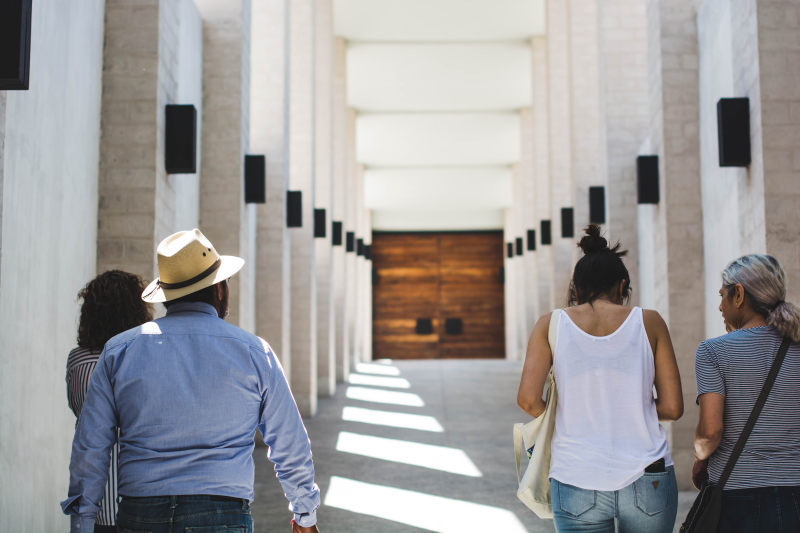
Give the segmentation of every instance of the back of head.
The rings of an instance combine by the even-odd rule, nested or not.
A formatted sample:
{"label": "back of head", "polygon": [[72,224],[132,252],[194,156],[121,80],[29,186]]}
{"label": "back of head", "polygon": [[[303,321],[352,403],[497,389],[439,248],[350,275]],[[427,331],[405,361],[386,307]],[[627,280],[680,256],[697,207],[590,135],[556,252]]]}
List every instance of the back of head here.
{"label": "back of head", "polygon": [[126,330],[139,325],[152,319],[149,305],[141,300],[140,295],[145,285],[142,279],[137,275],[118,270],[109,270],[99,275],[89,282],[77,295],[82,301],[77,341],[79,346],[99,351],[110,338]]}
{"label": "back of head", "polygon": [[585,254],[576,264],[574,270],[569,292],[569,305],[591,303],[601,296],[608,295],[623,282],[622,296],[626,301],[630,296],[631,289],[629,273],[621,258],[628,252],[621,249],[619,241],[612,247],[608,247],[608,242],[601,234],[600,227],[595,224],[591,224],[584,229],[585,234],[578,244]]}
{"label": "back of head", "polygon": [[764,254],[749,254],[732,261],[725,269],[722,274],[723,285],[729,288],[738,284],[742,285],[754,311],[764,317],[767,324],[776,328],[783,336],[787,336],[796,342],[800,339],[800,309],[792,303],[785,301],[786,295],[786,275],[778,260],[772,256]]}

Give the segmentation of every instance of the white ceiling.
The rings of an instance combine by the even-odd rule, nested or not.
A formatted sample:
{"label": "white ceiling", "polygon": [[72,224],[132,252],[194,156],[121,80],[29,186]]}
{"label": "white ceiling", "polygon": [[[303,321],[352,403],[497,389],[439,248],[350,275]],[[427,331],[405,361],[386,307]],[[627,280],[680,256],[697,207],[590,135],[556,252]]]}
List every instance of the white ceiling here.
{"label": "white ceiling", "polygon": [[511,204],[511,166],[520,159],[520,134],[519,109],[531,105],[531,76],[530,37],[544,33],[544,0],[334,0],[334,32],[348,41],[347,62],[347,101],[358,113],[356,125],[357,160],[365,166],[365,199],[375,230],[435,230],[502,229],[504,208]]}
{"label": "white ceiling", "polygon": [[497,41],[520,40],[544,33],[544,0],[334,0],[334,26],[336,34],[354,42],[412,42]]}
{"label": "white ceiling", "polygon": [[509,43],[405,44],[351,44],[347,51],[348,102],[350,106],[363,111],[456,111],[515,110],[531,104],[530,49],[528,42]]}

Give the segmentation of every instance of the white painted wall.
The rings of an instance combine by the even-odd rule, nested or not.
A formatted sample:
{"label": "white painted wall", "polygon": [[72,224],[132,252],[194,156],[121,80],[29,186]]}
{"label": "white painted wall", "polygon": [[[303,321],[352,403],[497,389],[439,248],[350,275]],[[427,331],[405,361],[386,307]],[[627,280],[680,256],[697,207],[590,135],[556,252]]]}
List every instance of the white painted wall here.
{"label": "white painted wall", "polygon": [[58,503],[67,496],[69,455],[75,419],[67,407],[65,383],[66,358],[75,341],[79,308],[75,294],[95,274],[98,196],[97,192],[103,38],[104,1],[91,0],[75,3],[42,0],[33,3],[30,91],[8,91],[5,114],[0,114],[0,121],[5,121],[5,150],[0,160],[3,164],[2,251],[0,262],[0,464],[0,531],[40,533],[66,530],[69,524]]}

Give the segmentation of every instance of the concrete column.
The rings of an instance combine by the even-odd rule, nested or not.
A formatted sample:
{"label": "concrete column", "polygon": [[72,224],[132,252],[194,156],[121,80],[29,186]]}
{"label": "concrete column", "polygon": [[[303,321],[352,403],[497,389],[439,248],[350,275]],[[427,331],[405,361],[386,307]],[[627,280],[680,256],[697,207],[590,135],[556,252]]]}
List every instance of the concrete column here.
{"label": "concrete column", "polygon": [[551,220],[553,211],[550,201],[550,142],[548,48],[547,37],[533,37],[531,41],[532,73],[532,134],[534,197],[534,220],[532,228],[536,230],[537,241],[536,260],[536,274],[539,315],[549,312],[554,308],[553,287],[554,273],[552,246],[541,244],[540,220]]}
{"label": "concrete column", "polygon": [[632,304],[636,305],[640,302],[641,288],[638,265],[636,162],[641,140],[647,136],[649,125],[649,99],[647,69],[647,42],[646,5],[638,0],[611,0],[600,4],[600,46],[602,66],[601,89],[604,128],[601,133],[604,140],[606,187],[606,220],[609,239],[612,244],[618,239],[629,252],[625,261],[631,277],[632,289]]}
{"label": "concrete column", "polygon": [[[347,182],[348,154],[351,150],[346,103],[346,45],[344,39],[338,37],[333,40],[333,102],[332,106],[333,144],[332,162],[333,166],[333,186],[331,211],[333,220],[341,222],[346,221],[346,197],[349,193]],[[348,289],[346,271],[345,273],[346,257],[344,235],[342,245],[332,247],[332,261],[334,276],[334,298],[336,373],[337,380],[344,383],[348,380],[350,368],[346,345],[347,328],[345,296]]]}
{"label": "concrete column", "polygon": [[220,253],[244,257],[246,264],[242,271],[230,279],[231,293],[229,321],[251,331],[255,329],[254,272],[255,205],[244,204],[243,175],[243,160],[249,146],[250,42],[250,0],[231,2],[219,0],[200,0],[198,4],[204,23],[203,94],[204,98],[202,158],[203,177],[200,189],[200,228]]}
{"label": "concrete column", "polygon": [[514,219],[514,207],[508,207],[504,211],[503,246],[504,267],[505,336],[506,358],[510,360],[520,360],[522,356],[519,345],[519,307],[517,303],[518,281],[517,262],[513,253],[509,255],[507,251],[509,245],[513,246],[515,236]]}
{"label": "concrete column", "polygon": [[315,249],[313,234],[313,210],[315,202],[314,169],[313,161],[315,151],[314,140],[314,0],[289,0],[289,37],[289,179],[290,189],[303,191],[302,218],[303,226],[290,230],[292,268],[291,285],[291,333],[292,367],[291,386],[300,411],[303,415],[314,415],[317,408],[317,311]]}
{"label": "concrete column", "polygon": [[291,377],[291,332],[290,328],[291,298],[291,259],[289,235],[286,223],[286,192],[288,188],[288,116],[289,87],[286,74],[288,53],[287,42],[287,0],[255,0],[252,5],[251,30],[251,94],[250,153],[266,155],[267,191],[267,204],[257,206],[256,296],[256,333],[266,339],[279,357],[287,377]]}
{"label": "concrete column", "polygon": [[[753,18],[757,20],[759,80],[760,84],[761,132],[763,148],[764,203],[766,234],[766,252],[778,258],[786,272],[789,291],[787,301],[800,302],[800,234],[797,230],[800,225],[800,113],[800,89],[796,80],[800,59],[795,42],[800,26],[800,7],[795,3],[784,0],[767,0],[749,3],[757,8],[757,17],[744,20],[745,9],[739,8],[734,14],[734,21],[740,24],[752,23]],[[746,91],[748,87],[736,87],[738,96]],[[752,53],[752,45],[741,51]],[[743,76],[737,84],[745,85]],[[751,137],[758,134],[751,129]]]}
{"label": "concrete column", "polygon": [[527,339],[537,319],[543,311],[540,309],[539,300],[538,261],[537,251],[528,251],[528,230],[535,229],[538,223],[538,212],[536,204],[536,185],[535,136],[534,132],[535,126],[533,109],[529,107],[522,110],[520,114],[521,126],[521,157],[520,164],[521,196],[522,200],[520,236],[523,240],[523,256],[522,260],[525,283],[524,301],[525,319],[523,330],[525,337],[523,346],[527,346]]}
{"label": "concrete column", "polygon": [[149,281],[154,275],[154,253],[157,182],[165,180],[163,160],[158,157],[160,123],[163,119],[163,101],[159,101],[159,4],[157,0],[144,2],[113,2],[106,5],[100,152],[97,272],[117,268],[136,273]]}
{"label": "concrete column", "polygon": [[527,207],[525,199],[525,188],[522,162],[512,165],[512,189],[513,193],[511,213],[510,240],[513,246],[514,259],[511,263],[514,270],[514,290],[513,294],[516,311],[516,327],[515,342],[517,347],[514,351],[521,359],[524,355],[528,338],[527,298],[528,286],[534,281],[527,278],[526,265],[524,258],[524,245],[522,255],[518,255],[517,244],[517,239],[522,239],[524,235],[525,217]]}
{"label": "concrete column", "polygon": [[650,0],[647,5],[649,87],[651,116],[649,152],[659,155],[661,200],[656,206],[639,206],[640,231],[639,238],[642,278],[650,280],[655,287],[642,289],[642,305],[661,311],[669,326],[683,383],[685,413],[682,419],[672,425],[672,452],[681,489],[687,489],[691,486],[690,475],[693,458],[693,439],[697,416],[695,403],[694,356],[697,345],[704,337],[704,284],[698,273],[703,271],[703,250],[701,197],[698,110],[698,42],[695,0],[683,0],[669,3]]}
{"label": "concrete column", "polygon": [[[357,223],[356,198],[356,176],[358,169],[355,150],[355,134],[356,114],[353,109],[347,108],[346,123],[348,144],[351,148],[347,152],[346,185],[346,213],[344,225],[345,231],[345,244],[347,244],[346,234],[351,232],[355,234],[358,230]],[[355,251],[351,252],[346,252],[345,263],[346,280],[345,303],[345,317],[346,323],[344,339],[345,356],[349,359],[349,365],[351,369],[355,361],[355,354],[356,338],[355,333],[357,306],[357,264]]]}
{"label": "concrete column", "polygon": [[553,246],[552,246],[554,273],[552,287],[553,304],[560,307],[566,305],[568,287],[576,256],[575,238],[561,238],[561,208],[575,206],[573,183],[572,152],[571,71],[572,54],[571,49],[570,4],[561,0],[547,0],[548,68],[549,94],[550,180],[550,194]]}
{"label": "concrete column", "polygon": [[315,240],[317,299],[317,324],[318,392],[320,396],[330,396],[335,393],[336,383],[335,322],[333,284],[336,264],[332,261],[331,230],[333,175],[333,123],[332,118],[333,84],[332,62],[333,58],[332,15],[332,0],[316,0],[314,48],[315,62],[315,94],[314,111],[315,149],[314,153],[315,163],[314,175],[315,187],[315,207],[326,210],[326,236]]}
{"label": "concrete column", "polygon": [[[605,167],[605,156],[603,143],[601,99],[601,60],[599,52],[599,27],[598,18],[601,1],[596,0],[569,0],[569,10],[570,44],[569,42],[570,64],[569,80],[571,91],[571,129],[571,166],[574,190],[574,223],[575,237],[566,241],[575,249],[575,242],[582,234],[582,230],[589,222],[589,187],[596,185],[604,186],[606,182]],[[576,256],[582,255],[578,249]]]}

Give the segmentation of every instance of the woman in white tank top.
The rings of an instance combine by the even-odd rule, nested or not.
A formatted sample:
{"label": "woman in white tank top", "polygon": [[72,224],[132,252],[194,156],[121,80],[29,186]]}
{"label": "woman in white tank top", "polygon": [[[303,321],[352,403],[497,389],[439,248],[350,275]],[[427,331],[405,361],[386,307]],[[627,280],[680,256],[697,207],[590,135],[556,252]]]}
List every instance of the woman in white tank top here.
{"label": "woman in white tank top", "polygon": [[[621,532],[659,533],[672,531],[677,510],[677,485],[664,429],[658,422],[678,419],[683,411],[681,384],[674,352],[666,325],[658,312],[624,305],[630,294],[630,277],[621,257],[627,252],[619,250],[620,245],[609,248],[597,225],[590,225],[579,244],[585,255],[576,264],[570,288],[570,307],[543,315],[535,326],[528,345],[518,396],[519,407],[536,418],[544,411],[542,392],[548,373],[552,367],[558,394],[550,473],[554,519],[557,532],[615,532],[615,518]],[[552,351],[547,338],[550,320],[559,319],[555,345]]]}

